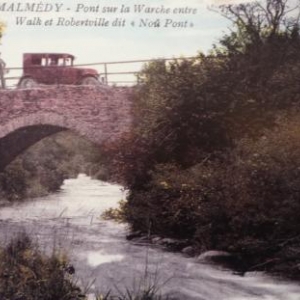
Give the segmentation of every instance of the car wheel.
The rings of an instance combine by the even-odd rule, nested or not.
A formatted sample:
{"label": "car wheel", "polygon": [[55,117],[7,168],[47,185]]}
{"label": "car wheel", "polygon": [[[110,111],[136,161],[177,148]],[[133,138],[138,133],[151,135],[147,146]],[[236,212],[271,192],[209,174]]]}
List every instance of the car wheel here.
{"label": "car wheel", "polygon": [[81,82],[81,85],[100,85],[99,79],[98,81],[97,78],[90,76],[83,78]]}
{"label": "car wheel", "polygon": [[19,88],[33,88],[38,86],[38,84],[34,79],[30,78],[23,78],[19,84]]}

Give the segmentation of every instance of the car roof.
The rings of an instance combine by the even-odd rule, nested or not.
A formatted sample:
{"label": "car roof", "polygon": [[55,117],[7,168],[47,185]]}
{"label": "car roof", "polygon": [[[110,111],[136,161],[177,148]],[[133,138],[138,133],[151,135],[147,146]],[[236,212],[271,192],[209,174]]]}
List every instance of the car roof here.
{"label": "car roof", "polygon": [[66,57],[74,59],[75,57],[74,55],[66,53],[24,53],[23,55],[24,59],[26,57],[33,57],[31,56],[43,58],[46,57],[51,57],[55,58]]}

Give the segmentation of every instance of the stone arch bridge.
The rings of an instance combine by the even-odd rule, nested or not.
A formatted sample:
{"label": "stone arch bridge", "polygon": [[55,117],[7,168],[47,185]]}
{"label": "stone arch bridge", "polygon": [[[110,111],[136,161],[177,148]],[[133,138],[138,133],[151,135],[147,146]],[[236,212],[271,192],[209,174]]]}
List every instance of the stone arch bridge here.
{"label": "stone arch bridge", "polygon": [[43,88],[8,90],[0,90],[0,170],[2,170],[18,155],[35,143],[45,137],[63,130],[69,129],[90,140],[100,145],[108,141],[116,140],[131,128],[131,97],[132,89],[124,87],[94,86],[53,86]]}

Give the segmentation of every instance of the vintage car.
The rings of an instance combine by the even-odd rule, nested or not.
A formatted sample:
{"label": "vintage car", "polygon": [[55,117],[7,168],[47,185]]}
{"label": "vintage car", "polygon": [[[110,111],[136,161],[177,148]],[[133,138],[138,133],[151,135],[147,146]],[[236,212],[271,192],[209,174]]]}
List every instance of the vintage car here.
{"label": "vintage car", "polygon": [[18,84],[18,87],[23,88],[30,88],[39,85],[52,85],[56,84],[69,85],[97,85],[101,83],[98,79],[99,75],[95,69],[74,67],[73,64],[75,58],[72,54],[54,53],[23,53],[23,74]]}

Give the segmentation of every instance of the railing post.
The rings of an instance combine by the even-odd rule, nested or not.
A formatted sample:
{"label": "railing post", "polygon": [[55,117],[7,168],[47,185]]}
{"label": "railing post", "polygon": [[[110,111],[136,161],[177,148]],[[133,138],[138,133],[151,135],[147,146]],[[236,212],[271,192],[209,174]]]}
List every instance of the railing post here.
{"label": "railing post", "polygon": [[108,84],[108,75],[107,72],[108,74],[107,69],[107,63],[104,63],[104,67],[105,79],[105,83]]}
{"label": "railing post", "polygon": [[6,88],[4,74],[4,67],[2,63],[0,61],[0,76],[1,84],[1,88],[4,89]]}

